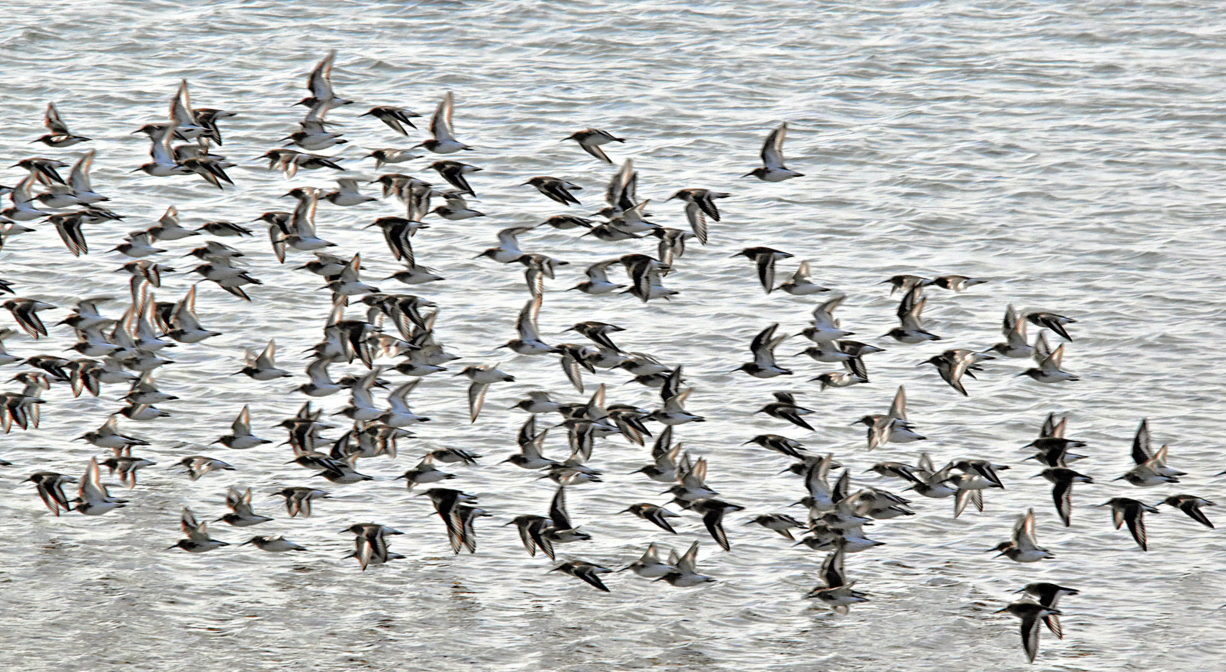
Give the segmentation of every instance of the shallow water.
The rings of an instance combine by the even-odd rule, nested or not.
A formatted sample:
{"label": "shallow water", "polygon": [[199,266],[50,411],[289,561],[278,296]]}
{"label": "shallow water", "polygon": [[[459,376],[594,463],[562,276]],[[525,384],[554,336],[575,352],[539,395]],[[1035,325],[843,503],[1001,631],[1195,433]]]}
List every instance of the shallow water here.
{"label": "shallow water", "polygon": [[[1150,518],[1147,555],[1096,504],[1117,495],[1155,501],[1178,491],[1219,498],[1225,461],[1216,446],[1226,363],[1214,354],[1225,313],[1220,191],[1223,130],[1220,11],[1194,3],[851,3],[767,2],[694,8],[690,3],[212,3],[111,2],[78,9],[17,2],[0,31],[7,94],[0,99],[0,144],[9,163],[34,154],[68,158],[95,147],[94,184],[128,220],[89,228],[90,256],[70,257],[49,225],[7,242],[0,271],[24,295],[59,305],[48,325],[80,296],[127,296],[114,245],[176,204],[185,224],[246,219],[293,204],[278,197],[294,185],[325,185],[334,176],[308,172],[288,181],[253,159],[295,129],[306,74],[329,48],[338,50],[334,86],[359,104],[330,114],[346,134],[353,175],[376,176],[362,149],[411,144],[359,112],[371,104],[403,104],[427,116],[445,91],[455,92],[457,135],[479,149],[462,158],[485,168],[471,179],[486,219],[430,222],[413,247],[447,282],[414,291],[439,303],[438,337],[466,363],[501,361],[522,383],[493,386],[479,421],[468,424],[463,378],[428,376],[412,397],[414,409],[431,417],[397,459],[361,462],[375,482],[333,487],[310,519],[288,519],[274,489],[313,481],[279,447],[240,452],[209,445],[249,403],[257,435],[281,441],[274,424],[300,406],[304,349],[317,341],[330,303],[317,278],[276,263],[262,234],[239,243],[261,285],[248,305],[204,283],[197,304],[203,324],[225,335],[175,350],[157,375],[171,419],[120,426],[153,442],[130,506],[101,517],[51,516],[22,478],[40,468],[80,474],[94,447],[72,440],[119,408],[117,385],[97,400],[53,388],[39,429],[0,437],[0,499],[1,663],[31,669],[182,668],[279,667],[405,669],[908,669],[1027,668],[1013,617],[995,614],[1023,583],[1046,579],[1083,590],[1064,602],[1065,640],[1044,633],[1039,663],[1060,670],[1203,669],[1226,653],[1218,606],[1226,601],[1222,538],[1169,508]],[[618,510],[635,501],[661,501],[659,484],[629,474],[648,453],[617,438],[599,443],[594,459],[606,482],[569,489],[570,513],[595,539],[559,553],[619,567],[654,540],[681,549],[700,539],[699,569],[720,581],[688,591],[617,574],[605,596],[525,555],[508,518],[546,511],[554,486],[496,461],[511,453],[522,414],[505,409],[532,388],[579,400],[551,359],[498,356],[491,349],[514,336],[515,313],[527,298],[519,269],[473,258],[503,227],[535,223],[563,210],[518,183],[539,174],[580,182],[585,207],[598,203],[611,171],[561,138],[588,125],[628,138],[607,148],[616,161],[632,157],[658,223],[686,226],[672,191],[693,185],[731,191],[706,248],[693,243],[665,284],[681,293],[670,302],[566,293],[588,263],[634,251],[654,253],[654,240],[611,244],[552,230],[532,231],[522,245],[571,262],[547,287],[540,325],[546,341],[580,340],[561,331],[584,318],[625,325],[617,343],[683,365],[694,391],[687,407],[708,419],[675,431],[693,454],[708,457],[711,485],[752,514],[779,510],[804,493],[799,479],[776,474],[788,460],[740,443],[764,431],[802,438],[812,453],[834,452],[863,484],[882,484],[859,473],[878,460],[975,456],[1011,463],[1005,490],[987,493],[987,510],[952,520],[949,501],[916,499],[918,515],[869,528],[886,546],[847,558],[847,573],[873,599],[844,618],[801,598],[816,582],[822,554],[790,548],[783,538],[728,516],[732,553],[721,552],[689,513],[673,538]],[[749,245],[777,246],[811,262],[817,280],[848,295],[839,318],[870,342],[896,324],[884,278],[899,272],[956,273],[991,279],[959,295],[931,289],[926,324],[945,341],[889,348],[868,360],[872,384],[820,392],[806,379],[832,367],[788,356],[792,378],[761,381],[727,371],[747,360],[751,337],[773,321],[796,334],[816,301],[762,292],[750,262],[728,256]],[[1076,316],[1064,363],[1083,380],[1049,387],[1016,376],[1022,361],[991,362],[963,399],[918,362],[948,347],[985,347],[999,340],[998,322],[1007,304]],[[148,143],[130,131],[162,116],[180,78],[189,79],[193,104],[239,112],[221,123],[238,188],[220,192],[193,178],[160,179],[127,172],[147,160]],[[452,557],[431,506],[392,480],[429,448],[458,445],[487,456],[448,484],[481,496],[478,553]],[[254,530],[212,529],[234,544],[253,534],[283,533],[311,550],[290,558],[232,546],[202,556],[171,552],[182,505],[217,518],[229,484],[256,489],[256,510],[278,518]],[[1091,444],[1080,468],[1098,481],[1076,489],[1072,529],[1060,528],[1046,483],[1020,457],[1049,410],[1069,414],[1070,434]],[[318,229],[380,279],[397,269],[379,235],[360,227],[403,206],[392,200],[350,208],[320,207]],[[1187,477],[1177,487],[1140,490],[1111,480],[1128,469],[1131,434],[1143,416]],[[857,417],[886,410],[898,384],[907,385],[910,417],[930,440],[866,453]],[[408,558],[360,573],[337,529],[374,519],[406,531],[391,547]],[[1039,540],[1057,559],[1023,567],[985,553],[1029,506],[1037,511]],[[788,165],[807,176],[775,185],[737,177],[755,167],[761,139],[786,119]],[[815,413],[817,432],[805,433],[753,412],[777,389],[795,389]],[[273,334],[293,382],[260,383],[229,375]],[[48,100],[91,143],[62,151],[31,145]],[[233,463],[239,470],[192,481],[166,466],[199,451]],[[655,405],[656,394],[603,372],[611,402]],[[48,341],[9,338],[9,351],[23,356],[68,347],[72,336],[60,326]],[[171,274],[157,297],[177,300],[197,276]],[[156,259],[185,271],[189,238]],[[425,158],[398,167],[431,180]],[[564,454],[562,437],[550,437],[547,454]],[[338,394],[323,401],[330,412],[346,403]]]}

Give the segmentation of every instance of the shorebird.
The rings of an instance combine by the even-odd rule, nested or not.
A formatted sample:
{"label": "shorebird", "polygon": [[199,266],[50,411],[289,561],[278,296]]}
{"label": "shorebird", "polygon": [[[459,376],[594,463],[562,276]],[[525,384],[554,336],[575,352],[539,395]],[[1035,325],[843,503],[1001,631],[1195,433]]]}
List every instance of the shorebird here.
{"label": "shorebird", "polygon": [[448,91],[438,105],[431,119],[429,128],[433,138],[422,142],[418,145],[432,152],[442,154],[449,154],[473,148],[459,141],[455,138],[452,120],[454,108],[454,102],[452,92]]}
{"label": "shorebird", "polygon": [[753,176],[761,180],[769,182],[778,182],[792,178],[804,176],[803,174],[789,169],[784,166],[783,146],[787,130],[787,123],[783,122],[768,135],[762,147],[760,154],[763,166],[747,173],[741,177]]}
{"label": "shorebird", "polygon": [[780,324],[776,323],[764,329],[752,340],[750,350],[754,357],[754,361],[742,365],[732,371],[742,371],[756,378],[769,378],[781,375],[790,375],[792,371],[779,366],[776,361],[774,351],[787,337],[786,333],[776,338],[775,334]]}
{"label": "shorebird", "polygon": [[1007,612],[1021,619],[1020,631],[1023,647],[1029,662],[1033,663],[1039,648],[1039,636],[1042,626],[1042,618],[1049,616],[1057,616],[1063,614],[1058,609],[1047,607],[1037,603],[1026,601],[1013,603],[997,611],[996,613]]}
{"label": "shorebird", "polygon": [[807,593],[804,597],[818,599],[840,615],[846,615],[851,605],[868,601],[867,593],[853,589],[855,581],[846,581],[844,566],[844,551],[842,547],[837,547],[824,559],[820,573],[823,582]]}
{"label": "shorebird", "polygon": [[1000,551],[996,557],[1003,556],[1020,563],[1036,562],[1040,560],[1054,557],[1051,553],[1037,545],[1035,534],[1034,512],[1031,508],[1027,513],[1020,517],[1014,527],[1010,541],[1002,542],[989,551]]}
{"label": "shorebird", "polygon": [[1126,523],[1133,538],[1143,551],[1147,551],[1147,537],[1144,519],[1145,512],[1158,514],[1159,510],[1155,507],[1134,499],[1121,497],[1114,497],[1099,506],[1111,506],[1114,526],[1117,530]]}
{"label": "shorebird", "polygon": [[471,423],[475,421],[483,405],[486,392],[491,384],[499,382],[515,382],[515,377],[497,369],[498,364],[485,364],[487,365],[471,366],[454,375],[467,377],[472,381],[468,389],[468,397]]}
{"label": "shorebird", "polygon": [[422,116],[403,107],[389,106],[377,106],[358,116],[372,116],[385,124],[394,131],[403,136],[409,135],[404,128],[405,124],[411,128],[417,128],[412,122],[413,118]]}
{"label": "shorebird", "polygon": [[616,137],[610,133],[599,129],[587,128],[573,133],[565,139],[576,141],[583,150],[592,156],[607,164],[613,163],[600,146],[612,142],[624,143],[625,139]]}
{"label": "shorebird", "polygon": [[1053,484],[1052,495],[1058,514],[1066,527],[1070,527],[1070,522],[1072,507],[1072,491],[1074,483],[1093,483],[1092,478],[1066,467],[1049,467],[1038,474]]}
{"label": "shorebird", "polygon": [[254,513],[251,502],[252,492],[250,488],[240,491],[232,486],[227,490],[226,503],[231,512],[217,519],[217,522],[223,522],[236,527],[246,527],[256,525],[272,520],[272,518]]}
{"label": "shorebird", "polygon": [[618,571],[629,570],[642,577],[647,578],[659,579],[676,570],[673,565],[660,560],[657,546],[653,541],[638,559]]}
{"label": "shorebird", "polygon": [[791,258],[792,254],[767,247],[751,247],[736,253],[731,257],[744,256],[755,262],[759,279],[766,293],[769,294],[774,289],[775,267],[775,262],[780,259]]}
{"label": "shorebird", "polygon": [[922,285],[915,285],[905,294],[898,307],[896,313],[901,325],[891,330],[884,335],[903,343],[912,344],[941,339],[940,337],[924,329],[922,325],[921,315],[926,303],[926,297],[921,297]]}
{"label": "shorebird", "polygon": [[580,201],[570,192],[581,190],[581,186],[559,178],[547,176],[537,176],[530,179],[522,184],[532,186],[548,198],[564,205],[579,205]]}
{"label": "shorebird", "polygon": [[678,190],[666,200],[679,199],[686,203],[685,212],[688,221],[695,236],[704,247],[708,241],[708,230],[707,217],[718,223],[721,219],[715,200],[729,197],[730,193],[698,188],[689,188]]}
{"label": "shorebird", "polygon": [[548,571],[559,571],[582,580],[598,590],[605,592],[610,592],[609,588],[604,584],[599,575],[613,572],[611,569],[585,561],[568,561]]}
{"label": "shorebird", "polygon": [[1063,639],[1063,631],[1058,616],[1054,611],[1058,608],[1058,601],[1065,596],[1075,596],[1081,593],[1078,590],[1061,586],[1050,582],[1037,582],[1028,584],[1016,592],[1023,592],[1038,599],[1041,606],[1054,612],[1041,617],[1049,630],[1059,638]]}
{"label": "shorebird", "polygon": [[674,558],[674,554],[670,554],[670,563],[675,569],[666,573],[657,580],[662,580],[676,587],[690,587],[716,581],[716,579],[698,573],[696,567],[696,560],[699,542],[695,541],[683,555]]}
{"label": "shorebird", "polygon": [[52,147],[68,147],[83,142],[90,141],[90,138],[73,134],[62,120],[54,103],[48,103],[44,117],[44,125],[50,132],[38,138],[33,142],[39,142]]}
{"label": "shorebird", "polygon": [[983,370],[978,366],[978,362],[995,358],[980,352],[962,349],[952,349],[930,358],[921,364],[933,364],[944,381],[951,387],[964,396],[969,396],[963,384],[962,379],[965,374],[974,377],[974,371]]}
{"label": "shorebird", "polygon": [[1048,312],[1030,312],[1025,315],[1026,320],[1041,327],[1049,328],[1066,340],[1071,341],[1073,340],[1063,325],[1075,323],[1075,319]]}
{"label": "shorebird", "polygon": [[230,544],[226,542],[214,539],[209,536],[206,523],[198,520],[190,508],[184,507],[181,514],[180,527],[187,538],[181,540],[167,550],[179,548],[190,553],[204,553]]}

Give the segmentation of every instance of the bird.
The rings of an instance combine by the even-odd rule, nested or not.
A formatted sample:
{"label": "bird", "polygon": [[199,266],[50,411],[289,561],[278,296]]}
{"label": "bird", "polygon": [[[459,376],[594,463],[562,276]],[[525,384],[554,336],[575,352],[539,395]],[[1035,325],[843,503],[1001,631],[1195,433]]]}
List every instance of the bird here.
{"label": "bird", "polygon": [[63,485],[78,479],[54,472],[46,471],[39,471],[26,478],[24,482],[31,482],[35,484],[38,494],[48,509],[58,517],[62,509],[65,513],[73,509],[63,491]]}
{"label": "bird", "polygon": [[1073,340],[1067,331],[1064,325],[1075,323],[1075,319],[1053,313],[1037,311],[1026,313],[1025,318],[1028,321],[1041,327],[1049,328],[1064,339],[1071,342]]}
{"label": "bird", "polygon": [[728,198],[731,194],[727,192],[721,192],[700,188],[685,188],[677,191],[666,200],[678,199],[686,203],[685,208],[685,213],[694,235],[703,246],[708,244],[708,230],[707,217],[716,222],[722,221],[715,199]]}
{"label": "bird", "polygon": [[776,532],[789,540],[796,541],[790,530],[793,529],[806,529],[808,526],[787,514],[774,513],[772,514],[759,514],[744,524],[749,525],[756,524]]}
{"label": "bird", "polygon": [[515,377],[497,369],[497,364],[480,365],[468,366],[455,375],[467,377],[472,381],[468,389],[468,396],[471,422],[475,422],[483,405],[486,393],[491,384],[499,382],[515,382]]}
{"label": "bird", "polygon": [[770,416],[785,420],[810,431],[816,431],[802,416],[813,413],[812,409],[805,408],[797,405],[793,394],[789,392],[774,392],[775,402],[768,404],[754,413],[765,413]]}
{"label": "bird", "polygon": [[433,137],[416,145],[435,153],[448,154],[471,149],[473,148],[459,141],[455,137],[452,120],[454,108],[454,101],[452,92],[448,91],[438,105],[431,119],[429,128]]}
{"label": "bird", "polygon": [[389,106],[375,106],[359,116],[372,116],[385,124],[399,135],[407,136],[408,134],[404,127],[416,128],[412,122],[413,118],[422,116],[403,107]]}
{"label": "bird", "polygon": [[232,510],[214,522],[223,522],[236,527],[247,527],[270,521],[271,517],[255,514],[251,505],[252,492],[250,488],[240,491],[232,486],[227,490],[226,499],[226,506]]}
{"label": "bird", "polygon": [[767,247],[753,247],[744,249],[731,257],[744,256],[752,260],[756,265],[759,279],[766,293],[769,294],[774,290],[775,262],[780,259],[791,258],[792,254]]}
{"label": "bird", "polygon": [[345,556],[358,559],[361,570],[365,571],[369,565],[381,565],[396,559],[402,559],[406,556],[390,551],[387,540],[389,536],[404,534],[400,531],[377,523],[359,523],[350,526],[340,532],[355,534],[355,547],[353,552]]}
{"label": "bird", "polygon": [[96,458],[91,458],[84,476],[79,480],[78,497],[73,500],[75,510],[85,515],[101,515],[117,508],[123,507],[128,501],[111,496],[106,486],[100,482],[99,466]]}
{"label": "bird", "polygon": [[916,285],[905,294],[898,307],[896,314],[901,324],[884,335],[901,342],[910,344],[921,343],[926,341],[941,340],[941,337],[923,329],[921,315],[926,303],[926,297],[922,297],[922,285]]}
{"label": "bird", "polygon": [[210,551],[230,544],[223,541],[214,539],[209,536],[206,523],[198,520],[190,508],[184,507],[181,514],[180,527],[187,538],[181,540],[167,550],[181,549],[190,553],[201,553]]}
{"label": "bird", "polygon": [[251,431],[249,406],[245,405],[231,425],[232,433],[224,435],[213,442],[222,444],[229,448],[239,450],[253,448],[271,441],[254,436]]}
{"label": "bird", "polygon": [[779,285],[778,289],[795,296],[806,296],[820,293],[830,291],[829,288],[823,287],[813,282],[811,278],[809,264],[807,260],[802,260],[799,264],[797,269],[790,279]]}
{"label": "bird", "polygon": [[640,557],[625,567],[616,571],[629,570],[642,577],[647,578],[659,579],[676,570],[675,566],[661,560],[657,546],[653,541]]}
{"label": "bird", "polygon": [[635,503],[618,513],[631,513],[640,518],[657,526],[672,534],[677,533],[668,520],[669,517],[678,517],[678,515],[660,506],[648,503]]}
{"label": "bird", "polygon": [[1019,374],[1028,376],[1037,382],[1046,383],[1054,383],[1079,380],[1079,377],[1061,369],[1064,345],[1062,344],[1040,361],[1038,367],[1028,369]]}
{"label": "bird", "polygon": [[312,512],[312,501],[317,498],[322,499],[330,498],[329,494],[325,491],[306,486],[294,486],[282,489],[274,494],[282,496],[286,499],[287,512],[291,518],[300,516],[305,518],[310,516]]}
{"label": "bird", "polygon": [[964,396],[969,396],[962,382],[963,376],[968,374],[974,376],[973,372],[981,369],[977,366],[978,362],[995,358],[984,353],[963,349],[951,349],[932,357],[920,364],[931,364],[935,366],[942,379],[951,387]]}
{"label": "bird", "polygon": [[600,578],[600,574],[610,573],[614,570],[586,561],[578,560],[563,563],[548,571],[559,571],[582,580],[598,590],[605,592],[611,592]]}
{"label": "bird", "polygon": [[1010,303],[1005,313],[1002,324],[1002,333],[1005,337],[1006,341],[992,345],[990,350],[1004,357],[1019,358],[1031,357],[1033,353],[1033,348],[1027,340],[1026,329],[1027,321],[1020,318]]}
{"label": "bird", "polygon": [[960,292],[972,286],[986,283],[986,280],[960,275],[945,275],[933,278],[932,284],[941,288],[956,292]]}
{"label": "bird", "polygon": [[49,133],[42,136],[35,140],[51,147],[68,147],[80,143],[90,141],[90,138],[73,134],[62,120],[54,103],[48,103],[44,117],[44,126],[48,129]]}
{"label": "bird", "polygon": [[580,201],[570,192],[583,189],[580,186],[559,178],[547,176],[537,176],[530,179],[522,184],[532,186],[548,198],[563,205],[579,205]]}
{"label": "bird", "polygon": [[907,421],[906,412],[906,395],[904,386],[900,384],[888,413],[868,415],[862,417],[853,424],[866,424],[867,432],[868,449],[872,450],[889,442],[906,443],[927,439],[914,431],[914,427]]}
{"label": "bird", "polygon": [[868,595],[861,591],[854,590],[855,581],[847,581],[845,576],[843,547],[836,547],[824,560],[820,572],[823,582],[808,592],[805,597],[819,600],[841,615],[846,615],[851,605],[868,601]]}
{"label": "bird", "polygon": [[253,356],[254,352],[248,351],[246,361],[246,365],[234,375],[242,374],[258,381],[266,381],[284,377],[290,377],[290,373],[276,367],[275,360],[275,339],[270,339],[265,348],[259,355]]}
{"label": "bird", "polygon": [[587,128],[570,134],[566,139],[576,141],[583,150],[597,159],[607,164],[614,163],[601,148],[601,145],[613,142],[625,143],[625,140],[603,130],[592,128]]}
{"label": "bird", "polygon": [[1213,529],[1214,525],[1202,510],[1202,507],[1213,506],[1213,502],[1197,496],[1185,494],[1179,494],[1166,497],[1159,503],[1168,505],[1181,510],[1192,519],[1208,528]]}
{"label": "bird", "polygon": [[1122,477],[1114,480],[1126,480],[1135,485],[1153,485],[1178,482],[1178,477],[1187,473],[1167,466],[1168,447],[1164,445],[1157,450],[1152,450],[1150,433],[1147,419],[1143,419],[1134,435],[1131,450],[1131,456],[1136,466]]}
{"label": "bird", "polygon": [[245,545],[250,544],[254,545],[262,551],[276,553],[294,551],[307,551],[307,548],[298,544],[288,540],[283,535],[270,536],[258,535],[250,538],[239,545]]}
{"label": "bird", "polygon": [[742,365],[733,371],[742,371],[756,378],[769,378],[781,375],[790,375],[792,371],[779,366],[775,359],[774,350],[787,338],[785,334],[775,338],[775,334],[780,324],[775,323],[762,330],[751,342],[750,349],[754,357],[754,361]]}
{"label": "bird", "polygon": [[378,200],[374,197],[362,194],[356,178],[340,178],[336,180],[338,188],[321,195],[322,198],[335,205],[345,207],[357,205]]}
{"label": "bird", "polygon": [[670,564],[675,568],[657,579],[662,580],[676,587],[690,587],[717,581],[716,579],[698,573],[696,567],[699,542],[695,540],[684,554],[673,559],[670,555]]}
{"label": "bird", "polygon": [[33,299],[25,298],[14,298],[7,300],[1,305],[12,313],[19,326],[33,338],[37,339],[41,336],[48,336],[47,329],[37,314],[39,310],[50,310],[56,308],[54,305]]}
{"label": "bird", "polygon": [[449,544],[453,553],[458,554],[463,547],[473,543],[466,535],[467,529],[464,519],[461,514],[460,506],[466,504],[474,504],[478,497],[453,489],[435,487],[421,493],[430,498],[439,516],[444,522],[448,537]]}
{"label": "bird", "polygon": [[1144,551],[1148,551],[1147,537],[1144,519],[1144,513],[1159,513],[1157,508],[1135,499],[1120,497],[1113,497],[1099,506],[1111,506],[1114,526],[1116,530],[1126,523],[1131,534],[1138,545]]}
{"label": "bird", "polygon": [[552,544],[559,544],[590,540],[591,536],[572,523],[566,507],[565,492],[565,485],[560,485],[550,503],[549,512],[550,527],[544,533]]}
{"label": "bird", "polygon": [[[1056,610],[1060,599],[1065,596],[1074,596],[1080,594],[1079,590],[1065,587],[1049,582],[1037,582],[1028,584],[1016,592],[1028,594],[1038,599],[1040,605],[1051,610]],[[1057,614],[1051,613],[1041,617],[1049,630],[1059,638],[1063,640],[1063,630]]]}
{"label": "bird", "polygon": [[995,613],[1002,613],[1007,612],[1021,619],[1020,631],[1023,647],[1029,662],[1033,662],[1038,653],[1039,645],[1039,635],[1042,625],[1041,619],[1048,616],[1058,616],[1063,614],[1060,610],[1029,601],[1021,601],[1010,604]]}
{"label": "bird", "polygon": [[1038,474],[1053,484],[1052,495],[1058,514],[1066,527],[1070,527],[1070,522],[1072,507],[1072,489],[1074,483],[1093,483],[1092,478],[1066,467],[1049,467]]}
{"label": "bird", "polygon": [[464,197],[464,193],[459,190],[450,190],[442,193],[446,203],[430,211],[450,221],[460,221],[477,217],[482,217],[486,214],[470,207]]}
{"label": "bird", "polygon": [[726,551],[730,551],[730,545],[722,524],[725,514],[730,511],[741,511],[744,507],[711,497],[704,497],[690,501],[690,510],[703,516],[703,522],[708,531],[717,544]]}
{"label": "bird", "polygon": [[838,319],[834,318],[833,312],[845,299],[846,295],[837,295],[825,301],[813,309],[813,326],[805,329],[799,335],[819,344],[837,341],[855,333],[841,329]]}
{"label": "bird", "polygon": [[415,485],[420,484],[434,483],[456,478],[455,474],[447,473],[434,466],[432,457],[428,455],[414,467],[395,478],[406,480],[407,489],[411,490]]}
{"label": "bird", "polygon": [[999,552],[996,557],[1003,556],[1020,563],[1036,562],[1040,560],[1055,557],[1045,549],[1038,547],[1035,536],[1034,509],[1029,509],[1026,514],[1020,517],[1014,527],[1010,541],[1002,542],[990,550]]}
{"label": "bird", "polygon": [[465,176],[483,170],[479,167],[459,161],[447,160],[441,160],[430,163],[430,168],[436,171],[440,176],[457,190],[460,195],[465,194],[476,197]]}
{"label": "bird", "polygon": [[741,177],[752,176],[767,182],[778,182],[797,177],[802,177],[803,174],[789,169],[784,166],[783,146],[787,130],[787,123],[783,122],[768,135],[762,147],[760,154],[763,165],[747,173]]}
{"label": "bird", "polygon": [[755,444],[786,456],[801,459],[805,459],[805,454],[801,442],[782,436],[774,434],[762,434],[749,439],[741,445]]}

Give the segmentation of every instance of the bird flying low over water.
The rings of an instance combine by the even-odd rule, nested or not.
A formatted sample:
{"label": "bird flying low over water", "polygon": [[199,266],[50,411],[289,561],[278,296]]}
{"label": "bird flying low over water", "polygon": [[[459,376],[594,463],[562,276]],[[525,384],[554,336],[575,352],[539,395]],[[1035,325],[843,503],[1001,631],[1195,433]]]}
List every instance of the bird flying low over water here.
{"label": "bird flying low over water", "polygon": [[767,182],[778,182],[797,177],[802,177],[803,174],[789,169],[784,166],[783,146],[787,131],[787,123],[783,122],[767,136],[760,153],[763,165],[744,175],[742,177],[752,176]]}
{"label": "bird flying low over water", "polygon": [[565,139],[576,141],[582,149],[592,156],[607,164],[613,163],[600,146],[612,142],[624,143],[625,139],[616,137],[610,133],[599,129],[588,128],[571,134]]}

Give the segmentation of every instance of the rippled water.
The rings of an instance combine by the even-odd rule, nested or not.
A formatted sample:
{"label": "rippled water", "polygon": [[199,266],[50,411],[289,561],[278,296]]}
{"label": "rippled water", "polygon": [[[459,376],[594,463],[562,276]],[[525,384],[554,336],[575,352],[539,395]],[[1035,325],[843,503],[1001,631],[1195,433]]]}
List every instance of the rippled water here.
{"label": "rippled water", "polygon": [[[546,511],[553,485],[496,461],[512,451],[521,414],[505,409],[530,388],[577,398],[551,359],[502,358],[522,384],[494,386],[478,423],[468,424],[463,379],[432,375],[413,394],[414,409],[432,417],[398,459],[361,462],[376,482],[334,487],[310,519],[288,519],[274,489],[311,481],[281,447],[241,452],[209,445],[249,403],[257,434],[281,440],[273,425],[304,401],[285,384],[234,378],[244,350],[276,336],[282,365],[299,375],[330,305],[316,278],[276,263],[263,236],[237,243],[262,281],[248,305],[205,283],[198,306],[203,323],[225,335],[175,351],[156,379],[181,400],[163,405],[173,418],[120,426],[153,442],[138,454],[153,459],[127,508],[97,518],[49,515],[23,477],[40,468],[79,474],[94,448],[72,440],[119,408],[115,385],[98,400],[52,389],[40,429],[3,436],[0,499],[1,663],[31,669],[192,668],[561,669],[1024,669],[1015,618],[994,614],[1023,583],[1049,579],[1084,591],[1064,601],[1065,640],[1044,633],[1039,663],[1054,670],[1206,669],[1226,654],[1222,538],[1169,508],[1149,519],[1150,553],[1142,553],[1096,504],[1118,494],[1154,501],[1178,491],[1220,497],[1218,440],[1226,366],[1217,354],[1223,309],[1221,37],[1221,13],[1202,3],[738,3],[273,3],[248,1],[208,4],[121,2],[61,6],[15,2],[0,32],[5,68],[0,144],[9,163],[33,154],[70,158],[96,147],[94,184],[128,220],[87,230],[93,253],[73,259],[47,224],[5,245],[0,270],[23,294],[67,308],[77,297],[127,294],[114,245],[176,204],[186,223],[246,219],[293,203],[278,197],[295,184],[324,185],[333,176],[307,172],[288,182],[253,159],[295,129],[306,72],[334,47],[336,91],[365,105],[400,103],[427,115],[446,90],[455,92],[457,135],[480,149],[464,158],[485,168],[471,179],[487,218],[454,223],[436,220],[413,240],[419,256],[448,279],[418,292],[439,303],[438,336],[467,363],[497,361],[490,348],[513,337],[515,313],[527,297],[519,269],[472,258],[505,226],[534,223],[561,210],[519,182],[543,173],[581,182],[586,207],[597,202],[611,171],[560,138],[589,125],[627,137],[610,155],[634,159],[657,222],[684,227],[680,206],[662,200],[681,186],[731,190],[707,248],[694,244],[665,284],[682,292],[671,303],[565,293],[589,263],[631,251],[654,252],[654,239],[616,245],[546,229],[523,236],[524,247],[572,262],[546,290],[540,325],[547,341],[583,318],[623,324],[620,345],[684,365],[703,424],[678,427],[677,438],[710,462],[710,484],[753,514],[780,509],[804,493],[780,456],[738,445],[758,432],[787,433],[861,471],[877,460],[974,456],[1012,463],[1006,490],[987,493],[987,511],[952,520],[949,500],[916,500],[918,515],[869,528],[887,546],[847,558],[847,572],[873,599],[843,618],[801,597],[816,581],[822,554],[790,548],[783,538],[728,516],[733,552],[720,552],[690,513],[674,538],[617,511],[633,501],[661,501],[659,485],[627,473],[646,462],[646,451],[613,438],[596,447],[605,483],[571,488],[570,513],[595,539],[560,553],[619,567],[654,540],[679,548],[702,539],[699,568],[720,582],[688,591],[617,574],[604,595],[526,556],[508,518]],[[960,273],[992,280],[958,295],[932,289],[927,318],[942,343],[890,348],[869,361],[873,384],[821,392],[805,380],[828,366],[786,357],[798,374],[782,383],[726,373],[748,358],[747,342],[772,321],[795,334],[815,301],[761,292],[749,262],[728,256],[749,245],[778,246],[812,262],[817,280],[849,295],[840,318],[868,341],[892,327],[895,301],[878,281],[898,272]],[[1076,316],[1064,362],[1082,381],[1047,387],[1017,376],[1019,360],[993,363],[962,399],[918,362],[948,347],[993,344],[1006,303]],[[161,116],[181,77],[189,80],[194,104],[239,112],[222,123],[237,188],[220,193],[201,181],[128,174],[147,158],[148,144],[130,131]],[[448,445],[487,455],[453,482],[497,515],[479,523],[479,553],[452,557],[430,504],[391,480],[427,450]],[[256,510],[278,518],[254,531],[217,527],[222,540],[281,532],[312,550],[289,558],[231,546],[202,556],[170,551],[182,505],[216,518],[229,484],[256,489]],[[1046,483],[1019,457],[1049,410],[1069,414],[1070,434],[1091,444],[1082,468],[1099,482],[1077,488],[1072,529],[1059,527]],[[390,200],[352,208],[320,207],[320,234],[363,256],[371,279],[397,269],[379,236],[359,227],[403,207]],[[1143,416],[1187,477],[1182,485],[1143,491],[1109,480],[1128,469],[1130,435]],[[898,383],[908,386],[911,419],[931,440],[865,454],[857,416],[886,410]],[[406,531],[392,546],[409,558],[365,572],[341,557],[352,545],[340,528],[373,518]],[[1040,542],[1058,558],[1024,567],[984,553],[1028,506],[1036,509]],[[781,120],[789,121],[788,163],[807,177],[774,185],[736,177],[754,167],[762,137]],[[342,157],[406,142],[352,107],[330,114],[352,142]],[[804,435],[752,411],[789,387],[817,412],[818,431]],[[96,142],[63,151],[32,146],[46,102],[55,100],[68,125]],[[196,451],[233,462],[239,470],[191,482],[166,466]],[[604,372],[611,402],[656,404],[654,393]],[[25,356],[70,345],[62,326],[49,341],[10,338],[9,350]],[[179,298],[196,275],[169,276],[158,298]],[[157,259],[182,269],[191,238]],[[373,164],[354,160],[353,175],[374,177]],[[406,169],[431,179],[421,158]]]}

